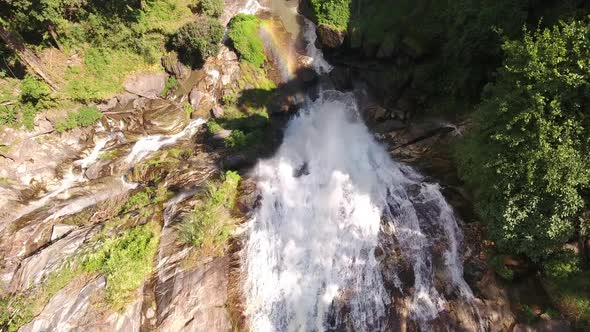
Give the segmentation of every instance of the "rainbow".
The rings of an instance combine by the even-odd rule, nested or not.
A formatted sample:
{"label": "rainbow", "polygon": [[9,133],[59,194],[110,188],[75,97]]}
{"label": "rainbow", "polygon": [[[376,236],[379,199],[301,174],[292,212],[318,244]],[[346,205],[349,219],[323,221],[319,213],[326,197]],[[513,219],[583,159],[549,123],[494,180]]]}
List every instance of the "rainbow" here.
{"label": "rainbow", "polygon": [[285,29],[280,21],[273,19],[268,19],[266,20],[262,20],[260,31],[261,36],[265,42],[265,46],[272,55],[281,73],[281,77],[284,81],[288,81],[294,78],[297,67],[297,57],[293,45],[292,37]]}

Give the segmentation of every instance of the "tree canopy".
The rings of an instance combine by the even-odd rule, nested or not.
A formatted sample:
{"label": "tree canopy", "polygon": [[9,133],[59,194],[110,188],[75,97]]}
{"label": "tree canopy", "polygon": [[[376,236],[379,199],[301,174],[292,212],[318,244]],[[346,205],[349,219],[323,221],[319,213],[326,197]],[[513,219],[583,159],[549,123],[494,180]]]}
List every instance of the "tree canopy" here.
{"label": "tree canopy", "polygon": [[483,100],[474,115],[475,127],[459,148],[459,157],[463,178],[477,190],[477,205],[483,220],[487,222],[492,236],[503,249],[515,250],[536,260],[545,257],[570,239],[578,227],[576,216],[583,210],[587,196],[585,192],[590,182],[590,33],[588,20],[567,22],[533,32],[525,30],[523,40],[505,40],[502,48],[505,54],[503,66],[499,69],[496,82],[485,87]]}

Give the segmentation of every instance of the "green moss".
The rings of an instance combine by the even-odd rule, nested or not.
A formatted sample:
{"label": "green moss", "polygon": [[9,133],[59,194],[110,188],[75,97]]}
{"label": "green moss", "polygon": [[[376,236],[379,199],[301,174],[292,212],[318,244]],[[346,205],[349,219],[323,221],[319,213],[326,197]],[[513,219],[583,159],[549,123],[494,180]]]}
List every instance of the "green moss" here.
{"label": "green moss", "polygon": [[214,120],[211,120],[207,122],[207,126],[209,133],[214,134],[215,134],[225,129],[218,123]]}
{"label": "green moss", "polygon": [[264,53],[264,44],[259,34],[260,21],[256,16],[243,14],[239,14],[232,18],[229,24],[229,31],[228,35],[241,59],[257,67],[262,66],[266,60],[266,57]]}
{"label": "green moss", "polygon": [[233,208],[237,192],[237,188],[241,177],[235,172],[228,171],[221,182],[208,183],[206,192],[201,194],[201,201],[189,215],[187,215],[178,227],[179,238],[185,243],[190,244],[209,254],[219,255],[223,254],[227,240],[231,235],[237,222],[231,217],[230,213]]}
{"label": "green moss", "polygon": [[165,97],[177,87],[179,83],[175,77],[174,76],[169,76],[165,82],[165,85],[163,90],[161,94],[162,97]]}
{"label": "green moss", "polygon": [[83,262],[84,270],[91,273],[99,272],[107,278],[106,299],[110,308],[120,312],[133,300],[133,294],[145,281],[153,271],[153,261],[157,251],[159,239],[159,228],[153,224],[138,226],[125,232],[117,238],[105,240],[96,252],[87,255]]}
{"label": "green moss", "polygon": [[109,151],[100,153],[99,157],[102,159],[109,160],[115,159],[116,158],[120,156],[121,151],[119,150],[113,150]]}
{"label": "green moss", "polygon": [[130,197],[121,209],[121,213],[130,212],[128,211],[136,210],[145,206],[151,203],[151,198],[152,194],[149,188],[145,190],[136,193]]}

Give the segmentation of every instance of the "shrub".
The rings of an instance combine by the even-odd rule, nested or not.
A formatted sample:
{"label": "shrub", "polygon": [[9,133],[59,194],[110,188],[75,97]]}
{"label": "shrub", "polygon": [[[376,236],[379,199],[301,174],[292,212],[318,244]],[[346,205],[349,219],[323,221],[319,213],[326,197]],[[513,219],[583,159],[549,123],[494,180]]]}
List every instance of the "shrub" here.
{"label": "shrub", "polygon": [[541,260],[570,239],[579,222],[575,217],[585,204],[583,194],[590,184],[590,115],[583,110],[590,97],[590,44],[587,38],[579,38],[590,35],[590,27],[586,21],[574,21],[532,33],[525,30],[524,40],[506,41],[503,46],[506,58],[495,83],[487,86],[482,104],[474,115],[476,126],[460,146],[457,154],[463,179],[478,190],[476,201],[479,213],[488,224],[491,235],[501,250],[524,254],[536,261]]}
{"label": "shrub", "polygon": [[206,192],[202,194],[202,200],[189,215],[188,214],[178,227],[179,237],[184,243],[192,245],[212,254],[222,254],[226,242],[233,230],[236,221],[230,217],[230,212],[233,208],[237,192],[237,188],[241,177],[235,172],[227,171],[221,183],[208,183]]}
{"label": "shrub", "polygon": [[56,124],[56,130],[58,133],[62,133],[68,130],[78,127],[86,127],[91,125],[102,117],[103,115],[97,108],[96,106],[81,106],[78,111],[72,112],[69,113],[66,118]]}
{"label": "shrub", "polygon": [[489,263],[492,268],[496,273],[498,275],[503,279],[509,281],[511,281],[514,277],[514,272],[504,264],[504,258],[506,258],[502,255],[495,255],[490,258]]}
{"label": "shrub", "polygon": [[312,9],[317,19],[319,25],[325,25],[330,26],[342,31],[347,29],[350,17],[350,10],[351,0],[311,0]]}
{"label": "shrub", "polygon": [[102,273],[107,278],[106,298],[109,305],[113,310],[122,311],[133,298],[133,292],[146,280],[153,270],[153,260],[157,252],[159,237],[157,226],[151,224],[136,227],[123,233],[120,237],[106,240],[97,251],[90,254],[83,260],[83,267],[85,271]]}
{"label": "shrub", "polygon": [[195,22],[188,23],[179,29],[172,39],[172,44],[179,52],[181,60],[186,63],[193,65],[201,64],[208,57],[216,55],[220,49],[220,44],[224,35],[224,28],[218,20],[210,17],[201,17]]}
{"label": "shrub", "polygon": [[264,53],[264,44],[259,34],[260,20],[253,15],[239,14],[232,18],[229,24],[229,33],[228,35],[240,57],[242,59],[258,67],[262,66],[266,60],[266,57]]}
{"label": "shrub", "polygon": [[224,10],[225,4],[223,0],[201,0],[200,3],[200,9],[203,14],[213,17],[219,17],[223,14]]}
{"label": "shrub", "polygon": [[574,275],[580,271],[580,263],[576,253],[571,250],[562,250],[553,255],[547,259],[543,263],[543,271],[546,276],[550,278],[560,280],[564,280]]}
{"label": "shrub", "polygon": [[21,89],[21,94],[20,98],[22,103],[30,103],[34,105],[41,104],[51,101],[51,90],[49,86],[45,83],[30,75],[26,75],[22,82]]}
{"label": "shrub", "polygon": [[0,106],[0,125],[13,125],[17,123],[18,119],[18,114],[17,109],[15,106],[11,105],[3,105],[5,106]]}

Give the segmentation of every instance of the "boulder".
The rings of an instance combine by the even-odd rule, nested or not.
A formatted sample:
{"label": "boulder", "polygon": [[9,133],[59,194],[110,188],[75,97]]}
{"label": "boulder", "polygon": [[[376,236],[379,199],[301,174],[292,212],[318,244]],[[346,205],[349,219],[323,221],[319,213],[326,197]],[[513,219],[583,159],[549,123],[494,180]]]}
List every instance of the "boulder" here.
{"label": "boulder", "polygon": [[218,132],[213,135],[213,139],[222,141],[223,140],[227,139],[231,135],[232,131],[233,130],[225,129]]}
{"label": "boulder", "polygon": [[125,90],[131,93],[144,97],[152,99],[158,98],[161,94],[164,89],[166,80],[168,76],[165,72],[157,72],[153,73],[141,73],[134,75],[130,77],[124,82],[124,86]]}
{"label": "boulder", "polygon": [[345,32],[326,25],[320,25],[317,30],[318,38],[322,46],[326,48],[334,49],[339,47],[343,44],[345,36]]}
{"label": "boulder", "polygon": [[211,110],[211,115],[216,119],[222,118],[224,115],[224,109],[218,105],[215,105]]}
{"label": "boulder", "polygon": [[161,61],[162,65],[167,73],[174,76],[179,79],[183,79],[187,78],[190,74],[190,70],[186,66],[180,62],[175,54],[170,54],[162,57]]}
{"label": "boulder", "polygon": [[206,92],[202,92],[199,88],[195,86],[191,91],[189,95],[189,101],[193,109],[192,117],[195,118],[205,118],[205,119],[210,117],[210,111],[215,105],[215,100],[210,94]]}
{"label": "boulder", "polygon": [[61,238],[76,228],[76,227],[72,225],[58,224],[53,226],[52,234],[51,237],[51,241],[55,241]]}
{"label": "boulder", "polygon": [[183,130],[188,124],[190,120],[188,114],[176,104],[166,100],[150,100],[145,106],[143,117],[143,123],[145,131],[149,134],[174,134]]}

